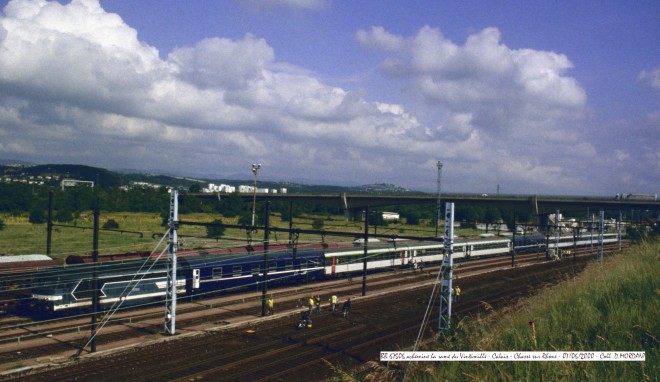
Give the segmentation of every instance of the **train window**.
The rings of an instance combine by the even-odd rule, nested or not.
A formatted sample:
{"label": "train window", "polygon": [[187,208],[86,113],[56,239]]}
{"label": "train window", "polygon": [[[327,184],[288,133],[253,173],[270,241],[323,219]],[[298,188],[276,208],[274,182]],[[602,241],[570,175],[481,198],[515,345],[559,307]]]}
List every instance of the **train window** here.
{"label": "train window", "polygon": [[277,263],[274,261],[270,262],[269,262],[268,266],[269,272],[273,272],[277,271]]}
{"label": "train window", "polygon": [[285,263],[285,270],[292,270],[293,268],[293,261],[289,260],[288,259]]}
{"label": "train window", "polygon": [[477,250],[489,249],[496,248],[501,248],[508,247],[508,242],[495,242],[493,243],[488,243],[478,244],[474,245],[474,249]]}
{"label": "train window", "polygon": [[217,279],[222,278],[222,273],[223,275],[222,268],[223,267],[212,268],[212,277],[213,279]]}
{"label": "train window", "polygon": [[251,273],[252,275],[256,275],[260,274],[261,269],[259,264],[252,264],[251,269]]}
{"label": "train window", "polygon": [[232,274],[234,277],[237,276],[241,276],[243,272],[242,269],[242,265],[234,265],[233,267]]}

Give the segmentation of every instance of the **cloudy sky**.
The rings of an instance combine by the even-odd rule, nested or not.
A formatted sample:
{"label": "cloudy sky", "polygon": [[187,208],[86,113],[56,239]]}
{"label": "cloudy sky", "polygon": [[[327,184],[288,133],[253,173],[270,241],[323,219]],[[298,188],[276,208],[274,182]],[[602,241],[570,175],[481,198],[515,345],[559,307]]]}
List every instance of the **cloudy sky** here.
{"label": "cloudy sky", "polygon": [[442,189],[447,192],[495,193],[499,184],[501,193],[532,194],[612,195],[619,192],[660,193],[660,2],[595,0],[568,1],[306,0],[139,0],[76,0],[70,1],[0,0],[0,159],[47,163],[66,163],[203,177],[251,179],[251,163],[263,163],[259,179],[343,185],[390,183],[432,193],[437,187],[437,161],[443,161]]}

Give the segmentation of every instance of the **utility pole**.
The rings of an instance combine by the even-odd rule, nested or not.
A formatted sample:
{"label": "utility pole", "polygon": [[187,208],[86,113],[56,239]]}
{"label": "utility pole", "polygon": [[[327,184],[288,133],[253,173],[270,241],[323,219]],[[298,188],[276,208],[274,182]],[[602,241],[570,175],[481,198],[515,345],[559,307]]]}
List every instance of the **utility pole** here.
{"label": "utility pole", "polygon": [[444,246],[445,254],[441,267],[442,277],[440,293],[440,306],[439,327],[438,329],[439,333],[450,328],[452,297],[453,260],[452,256],[454,231],[453,232],[454,214],[454,203],[446,203],[445,206]]}
{"label": "utility pole", "polygon": [[560,236],[559,227],[560,213],[559,209],[556,210],[555,221],[555,254],[557,258],[561,258],[559,244],[559,240]]}
{"label": "utility pole", "polygon": [[618,248],[620,252],[622,249],[622,213],[620,209],[619,211],[619,215],[618,222],[617,227],[618,225],[618,233],[617,237],[618,243]]}
{"label": "utility pole", "polygon": [[366,296],[367,267],[368,246],[369,236],[369,207],[367,204],[365,212],[364,239],[363,237],[364,241],[363,264],[362,290],[362,296]]}
{"label": "utility pole", "polygon": [[166,296],[165,321],[165,334],[170,335],[175,335],[176,310],[177,288],[177,281],[176,277],[177,265],[176,250],[177,252],[177,231],[179,222],[178,215],[178,191],[172,189],[171,194],[169,225],[169,235],[168,250],[167,273]]}
{"label": "utility pole", "polygon": [[264,279],[262,285],[262,315],[264,318],[267,314],[267,301],[268,279],[268,261],[269,239],[269,206],[271,202],[267,201],[265,207],[265,216],[264,239],[264,252],[263,256],[264,272],[263,271]]}
{"label": "utility pole", "polygon": [[600,209],[599,216],[599,220],[598,241],[598,257],[601,262],[603,259],[603,244],[604,222],[604,211]]}
{"label": "utility pole", "polygon": [[[289,245],[293,245],[293,201],[290,201],[289,208]],[[295,252],[294,254],[294,259],[295,257]]]}
{"label": "utility pole", "polygon": [[515,211],[513,214],[513,229],[511,245],[511,253],[512,257],[511,262],[511,267],[515,267],[515,253],[516,245],[515,247],[516,239],[516,233],[517,231],[516,226]]}
{"label": "utility pole", "polygon": [[99,220],[99,211],[98,205],[94,208],[93,215],[93,245],[92,260],[93,264],[92,283],[92,302],[91,325],[91,332],[90,349],[91,353],[96,353],[96,344],[95,340],[96,336],[96,327],[97,311],[99,300],[98,275],[97,274],[98,250]]}
{"label": "utility pole", "polygon": [[437,189],[436,212],[436,220],[435,224],[436,228],[435,236],[438,237],[439,224],[440,220],[441,208],[441,179],[443,163],[439,161],[437,163]]}
{"label": "utility pole", "polygon": [[52,247],[52,237],[53,219],[52,221],[53,201],[54,194],[53,190],[49,190],[48,201],[47,229],[46,255],[49,256],[51,255]]}

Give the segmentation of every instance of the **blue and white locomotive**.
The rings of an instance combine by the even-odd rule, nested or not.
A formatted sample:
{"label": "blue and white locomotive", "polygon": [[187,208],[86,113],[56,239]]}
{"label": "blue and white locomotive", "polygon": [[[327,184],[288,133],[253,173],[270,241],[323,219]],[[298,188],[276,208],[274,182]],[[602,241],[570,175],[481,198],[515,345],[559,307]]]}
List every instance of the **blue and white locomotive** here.
{"label": "blue and white locomotive", "polygon": [[[107,308],[120,303],[123,307],[139,305],[163,299],[165,295],[167,283],[167,259],[148,258],[117,261],[79,264],[50,270],[39,275],[31,293],[37,308],[51,312],[91,308],[94,288],[94,266],[96,266],[96,275],[99,294],[99,303],[102,308]],[[231,291],[250,286],[258,286],[265,280],[263,254],[253,252],[240,254],[181,256],[177,262],[177,295],[182,296],[195,296],[213,292]],[[299,251],[294,255],[292,251],[278,251],[269,253],[267,275],[269,284],[285,284],[317,279],[323,276],[323,252],[317,250]]]}

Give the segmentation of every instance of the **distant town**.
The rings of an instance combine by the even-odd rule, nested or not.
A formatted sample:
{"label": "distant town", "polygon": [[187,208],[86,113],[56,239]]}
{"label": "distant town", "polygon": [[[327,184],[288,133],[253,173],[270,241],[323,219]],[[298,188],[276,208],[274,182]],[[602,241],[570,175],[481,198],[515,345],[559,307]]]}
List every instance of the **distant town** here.
{"label": "distant town", "polygon": [[[254,193],[256,185],[250,184],[252,180],[209,179],[127,172],[116,172],[105,169],[81,165],[53,164],[38,165],[16,164],[6,164],[0,164],[0,182],[38,186],[57,187],[62,189],[73,186],[104,187],[116,187],[124,190],[134,188],[161,188],[185,190],[206,193]],[[321,193],[332,192],[379,193],[395,194],[420,193],[392,184],[376,184],[357,186],[312,185],[299,183],[259,180],[256,193],[281,194],[292,192],[312,192]]]}

